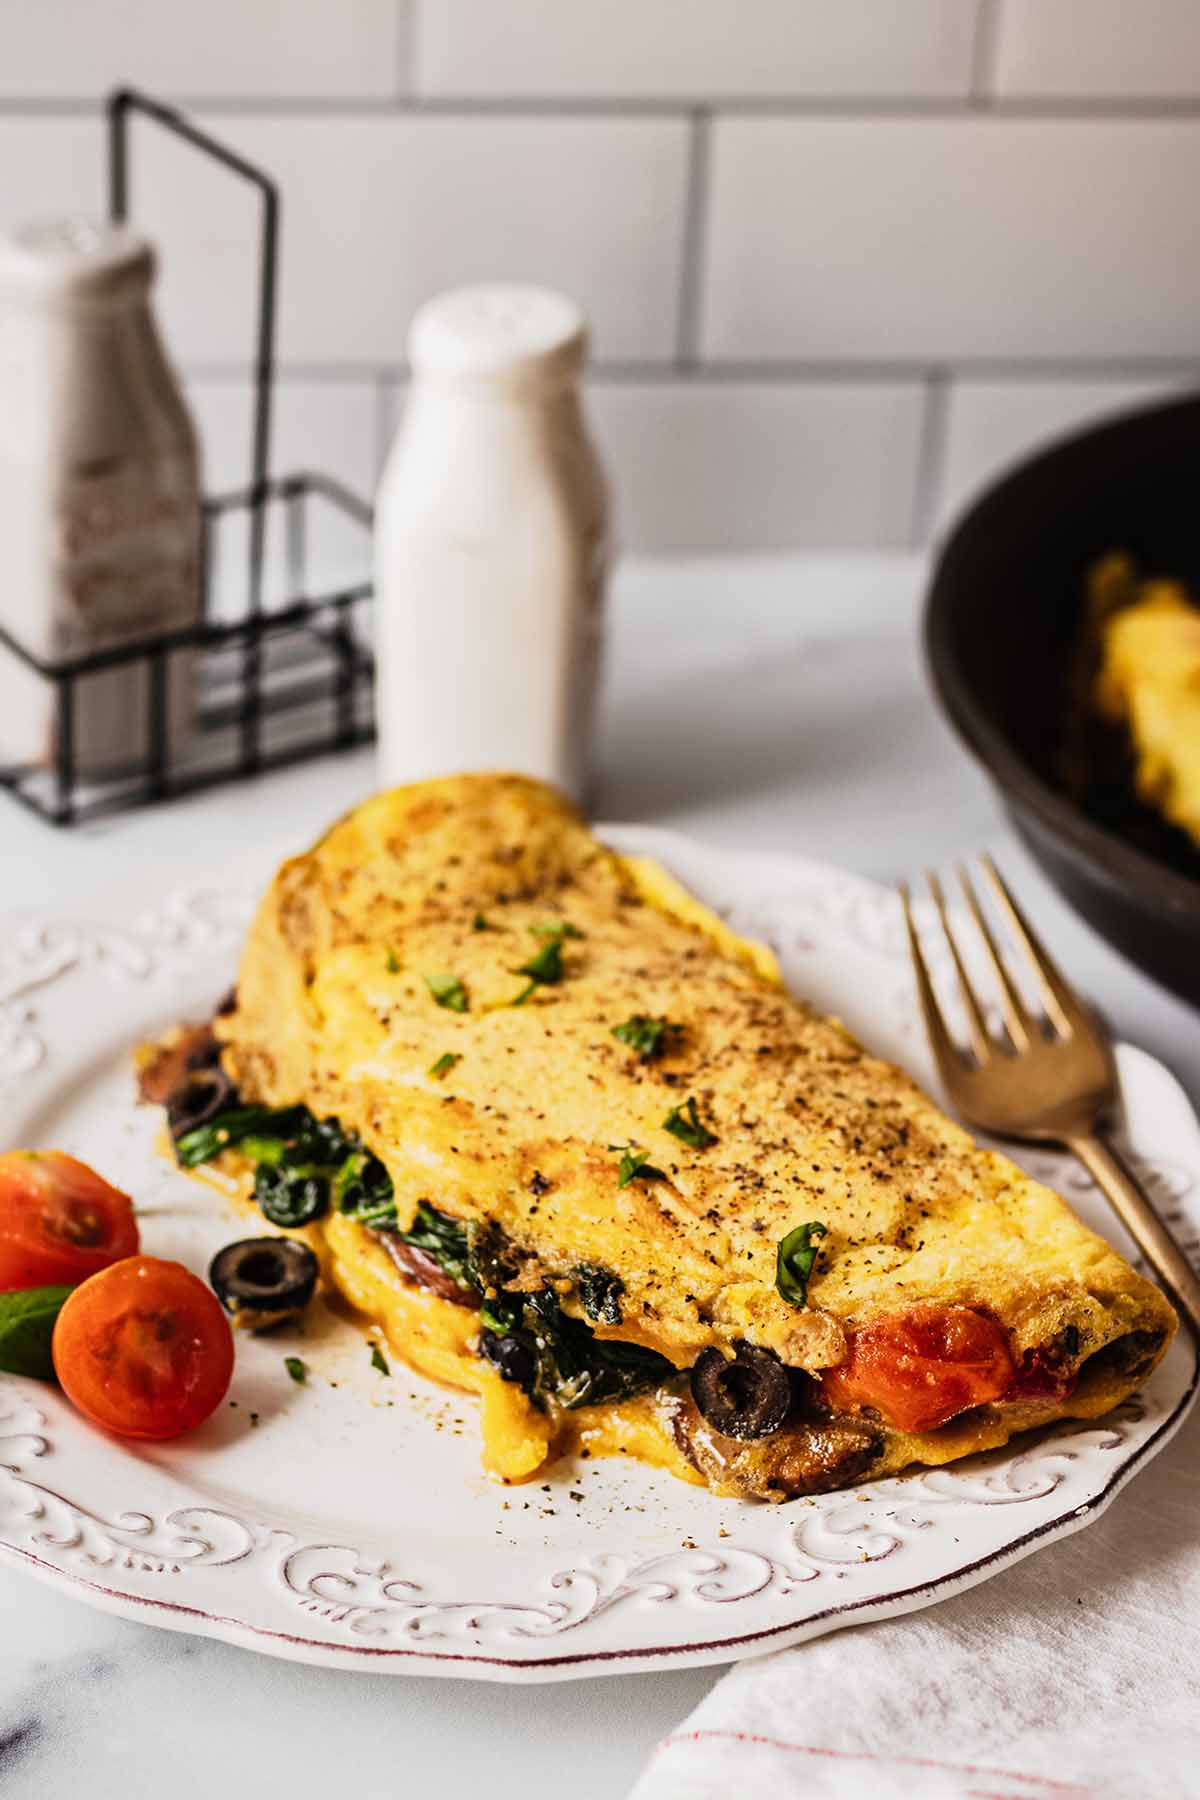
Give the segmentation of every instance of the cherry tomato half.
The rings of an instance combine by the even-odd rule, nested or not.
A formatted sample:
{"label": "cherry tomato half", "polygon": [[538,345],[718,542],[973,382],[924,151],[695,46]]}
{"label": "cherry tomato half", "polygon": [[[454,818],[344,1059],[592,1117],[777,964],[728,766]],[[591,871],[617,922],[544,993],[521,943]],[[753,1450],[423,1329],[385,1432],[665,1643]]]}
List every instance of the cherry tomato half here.
{"label": "cherry tomato half", "polygon": [[852,1333],[847,1361],[825,1372],[823,1383],[826,1396],[835,1407],[848,1411],[872,1406],[894,1428],[914,1434],[935,1429],[968,1408],[1001,1398],[1010,1387],[1015,1371],[1006,1333],[998,1321],[982,1310],[960,1305],[944,1306],[931,1302],[875,1319]]}
{"label": "cherry tomato half", "polygon": [[211,1415],[229,1388],[234,1362],[233,1334],[222,1307],[206,1284],[179,1263],[140,1255],[117,1263],[86,1281],[66,1300],[53,1331],[52,1356],[59,1381],[73,1404],[93,1422],[120,1436],[153,1440],[171,1438],[196,1427]]}
{"label": "cherry tomato half", "polygon": [[0,1155],[0,1290],[74,1284],[139,1250],[139,1234],[129,1197],[109,1184],[89,1166],[62,1152],[19,1150]]}

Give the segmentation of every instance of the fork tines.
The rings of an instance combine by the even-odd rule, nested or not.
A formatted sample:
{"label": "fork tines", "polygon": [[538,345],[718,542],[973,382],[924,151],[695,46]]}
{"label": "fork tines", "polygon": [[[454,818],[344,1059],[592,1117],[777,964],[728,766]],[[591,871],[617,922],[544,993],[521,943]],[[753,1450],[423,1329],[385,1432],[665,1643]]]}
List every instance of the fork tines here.
{"label": "fork tines", "polygon": [[[1007,927],[1011,944],[1020,952],[1037,985],[1050,1026],[1064,1040],[1073,1036],[1085,1020],[1081,1004],[1041,943],[987,854],[978,859],[986,885]],[[1029,1009],[1010,972],[966,867],[956,869],[963,899],[996,982],[1004,1024],[1013,1049],[1020,1053],[1046,1034],[1042,1021]],[[989,1029],[984,1005],[968,971],[938,876],[928,871],[926,879],[963,1002],[974,1060],[981,1065],[1006,1048]],[[903,882],[899,888],[925,1025],[938,1057],[962,1057],[941,1007],[914,920],[909,890]]]}

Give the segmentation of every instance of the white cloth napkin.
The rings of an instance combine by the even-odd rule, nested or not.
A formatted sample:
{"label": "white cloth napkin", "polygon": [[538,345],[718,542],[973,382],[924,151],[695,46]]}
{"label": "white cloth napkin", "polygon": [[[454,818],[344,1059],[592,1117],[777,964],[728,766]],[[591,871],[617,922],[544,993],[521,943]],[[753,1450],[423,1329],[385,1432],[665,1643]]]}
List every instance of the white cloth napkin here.
{"label": "white cloth napkin", "polygon": [[917,1614],[839,1632],[734,1668],[657,1751],[633,1792],[638,1800],[792,1800],[793,1796],[997,1800],[1165,1800],[1200,1795],[1200,1420],[1194,1413],[1170,1446],[1121,1493],[1099,1520],[968,1592]]}

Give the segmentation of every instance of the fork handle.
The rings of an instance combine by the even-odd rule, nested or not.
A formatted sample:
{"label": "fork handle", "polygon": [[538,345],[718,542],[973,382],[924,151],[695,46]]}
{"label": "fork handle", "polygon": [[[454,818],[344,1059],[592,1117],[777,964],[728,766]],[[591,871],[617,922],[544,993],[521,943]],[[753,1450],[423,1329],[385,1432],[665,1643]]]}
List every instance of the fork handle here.
{"label": "fork handle", "polygon": [[1093,1133],[1067,1138],[1067,1145],[1090,1173],[1165,1288],[1200,1340],[1200,1280],[1179,1244],[1157,1213],[1136,1178],[1108,1143]]}

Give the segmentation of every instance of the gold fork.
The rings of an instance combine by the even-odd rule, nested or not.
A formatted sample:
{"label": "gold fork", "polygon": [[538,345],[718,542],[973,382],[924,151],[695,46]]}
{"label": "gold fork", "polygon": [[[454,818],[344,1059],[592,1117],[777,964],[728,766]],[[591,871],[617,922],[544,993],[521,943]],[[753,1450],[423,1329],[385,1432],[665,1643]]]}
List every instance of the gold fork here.
{"label": "gold fork", "polygon": [[938,1000],[914,922],[908,887],[901,883],[900,892],[923,1017],[942,1080],[956,1109],[970,1124],[995,1135],[1022,1140],[1059,1143],[1070,1149],[1092,1176],[1144,1256],[1200,1338],[1200,1279],[1133,1175],[1100,1134],[1100,1123],[1112,1112],[1119,1092],[1109,1043],[1039,941],[988,856],[979,858],[989,889],[1035,979],[1045,1010],[1044,1018],[1030,1011],[1010,975],[966,869],[958,870],[963,896],[997,983],[1007,1042],[992,1033],[960,951],[937,876],[926,876],[957,979],[966,1014],[971,1055],[963,1052],[951,1033]]}

